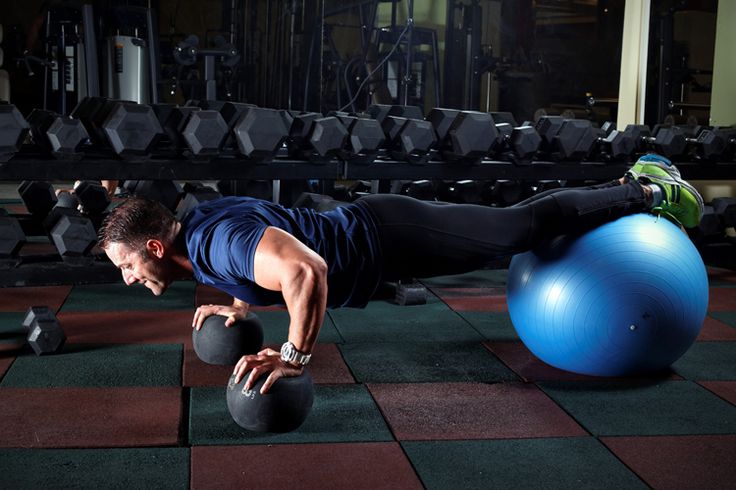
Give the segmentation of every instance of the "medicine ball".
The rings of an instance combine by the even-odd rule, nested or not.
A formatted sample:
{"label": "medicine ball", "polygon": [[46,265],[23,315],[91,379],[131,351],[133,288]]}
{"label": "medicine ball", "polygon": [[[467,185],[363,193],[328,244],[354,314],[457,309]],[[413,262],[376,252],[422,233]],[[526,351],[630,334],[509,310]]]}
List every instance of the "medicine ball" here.
{"label": "medicine ball", "polygon": [[227,405],[230,413],[236,423],[247,430],[258,432],[288,432],[297,429],[304,421],[312,408],[314,397],[314,385],[310,371],[305,367],[301,375],[294,377],[282,377],[276,381],[265,395],[260,394],[260,390],[268,376],[264,374],[257,381],[252,390],[244,391],[244,386],[249,376],[249,372],[245,374],[240,383],[234,384],[235,377],[232,376],[226,390]]}
{"label": "medicine ball", "polygon": [[208,364],[223,365],[235,365],[243,355],[254,354],[262,350],[263,340],[263,331],[261,323],[257,316],[252,313],[248,313],[246,319],[236,321],[232,327],[225,327],[226,316],[212,315],[206,318],[200,330],[193,329],[192,337],[194,349],[199,359]]}
{"label": "medicine ball", "polygon": [[680,228],[666,219],[648,214],[636,214],[618,219],[578,236],[560,236],[529,252],[515,256],[510,263],[507,294],[508,308],[512,323],[526,347],[541,360],[560,369],[588,375],[622,376],[667,368],[688,350],[697,337],[705,319],[708,302],[708,281],[706,269],[696,248]]}

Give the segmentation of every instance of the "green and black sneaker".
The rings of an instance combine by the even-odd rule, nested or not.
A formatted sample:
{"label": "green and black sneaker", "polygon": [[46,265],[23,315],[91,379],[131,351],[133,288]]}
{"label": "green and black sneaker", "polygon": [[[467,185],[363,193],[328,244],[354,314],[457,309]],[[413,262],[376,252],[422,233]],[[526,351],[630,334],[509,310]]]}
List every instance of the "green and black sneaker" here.
{"label": "green and black sneaker", "polygon": [[704,205],[702,197],[696,189],[686,181],[682,179],[679,170],[667,159],[655,154],[649,154],[640,158],[632,168],[627,172],[626,177],[639,181],[644,184],[656,184],[663,190],[663,200],[652,209],[653,213],[662,215],[687,228],[697,227],[703,215]]}

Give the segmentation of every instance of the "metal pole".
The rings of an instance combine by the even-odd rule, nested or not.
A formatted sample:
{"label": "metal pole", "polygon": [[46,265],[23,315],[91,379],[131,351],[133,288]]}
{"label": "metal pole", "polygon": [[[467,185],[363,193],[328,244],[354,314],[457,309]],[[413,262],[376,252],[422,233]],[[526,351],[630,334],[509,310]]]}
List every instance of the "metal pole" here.
{"label": "metal pole", "polygon": [[412,48],[413,26],[414,18],[413,20],[414,0],[408,0],[407,34],[406,57],[406,64],[404,78],[403,105],[408,105],[410,83],[412,78],[411,70],[412,64]]}
{"label": "metal pole", "polygon": [[85,44],[84,48],[86,68],[86,74],[87,96],[100,96],[99,81],[98,61],[97,50],[97,39],[95,34],[94,23],[93,6],[89,4],[84,4],[82,12],[83,17],[84,39]]}
{"label": "metal pole", "polygon": [[155,20],[155,14],[152,8],[151,9],[149,0],[149,8],[146,9],[146,13],[148,49],[149,58],[151,103],[158,103],[158,86],[160,65],[159,62],[159,52],[157,23]]}

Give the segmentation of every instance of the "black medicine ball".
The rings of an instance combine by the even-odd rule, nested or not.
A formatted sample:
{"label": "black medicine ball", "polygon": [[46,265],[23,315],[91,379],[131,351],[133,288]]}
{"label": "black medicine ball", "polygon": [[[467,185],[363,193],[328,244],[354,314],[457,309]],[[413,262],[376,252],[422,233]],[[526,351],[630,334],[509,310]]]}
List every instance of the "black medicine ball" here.
{"label": "black medicine ball", "polygon": [[263,340],[263,331],[261,323],[257,316],[252,313],[248,313],[246,319],[236,321],[232,327],[225,327],[226,316],[212,315],[206,318],[200,330],[193,329],[192,337],[194,349],[198,357],[205,363],[220,365],[235,365],[243,355],[254,354],[262,350]]}

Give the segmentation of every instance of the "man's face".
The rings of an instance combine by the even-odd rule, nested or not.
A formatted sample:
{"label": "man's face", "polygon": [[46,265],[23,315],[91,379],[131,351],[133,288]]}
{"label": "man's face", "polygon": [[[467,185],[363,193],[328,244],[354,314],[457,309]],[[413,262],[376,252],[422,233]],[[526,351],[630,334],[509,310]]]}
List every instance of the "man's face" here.
{"label": "man's face", "polygon": [[119,243],[111,243],[106,247],[105,252],[115,266],[121,270],[124,282],[128,285],[140,283],[152,291],[154,295],[159,296],[166,290],[173,280],[172,267],[170,261],[164,252],[164,248],[157,240],[149,240],[143,254],[136,250],[130,249],[127,245]]}

